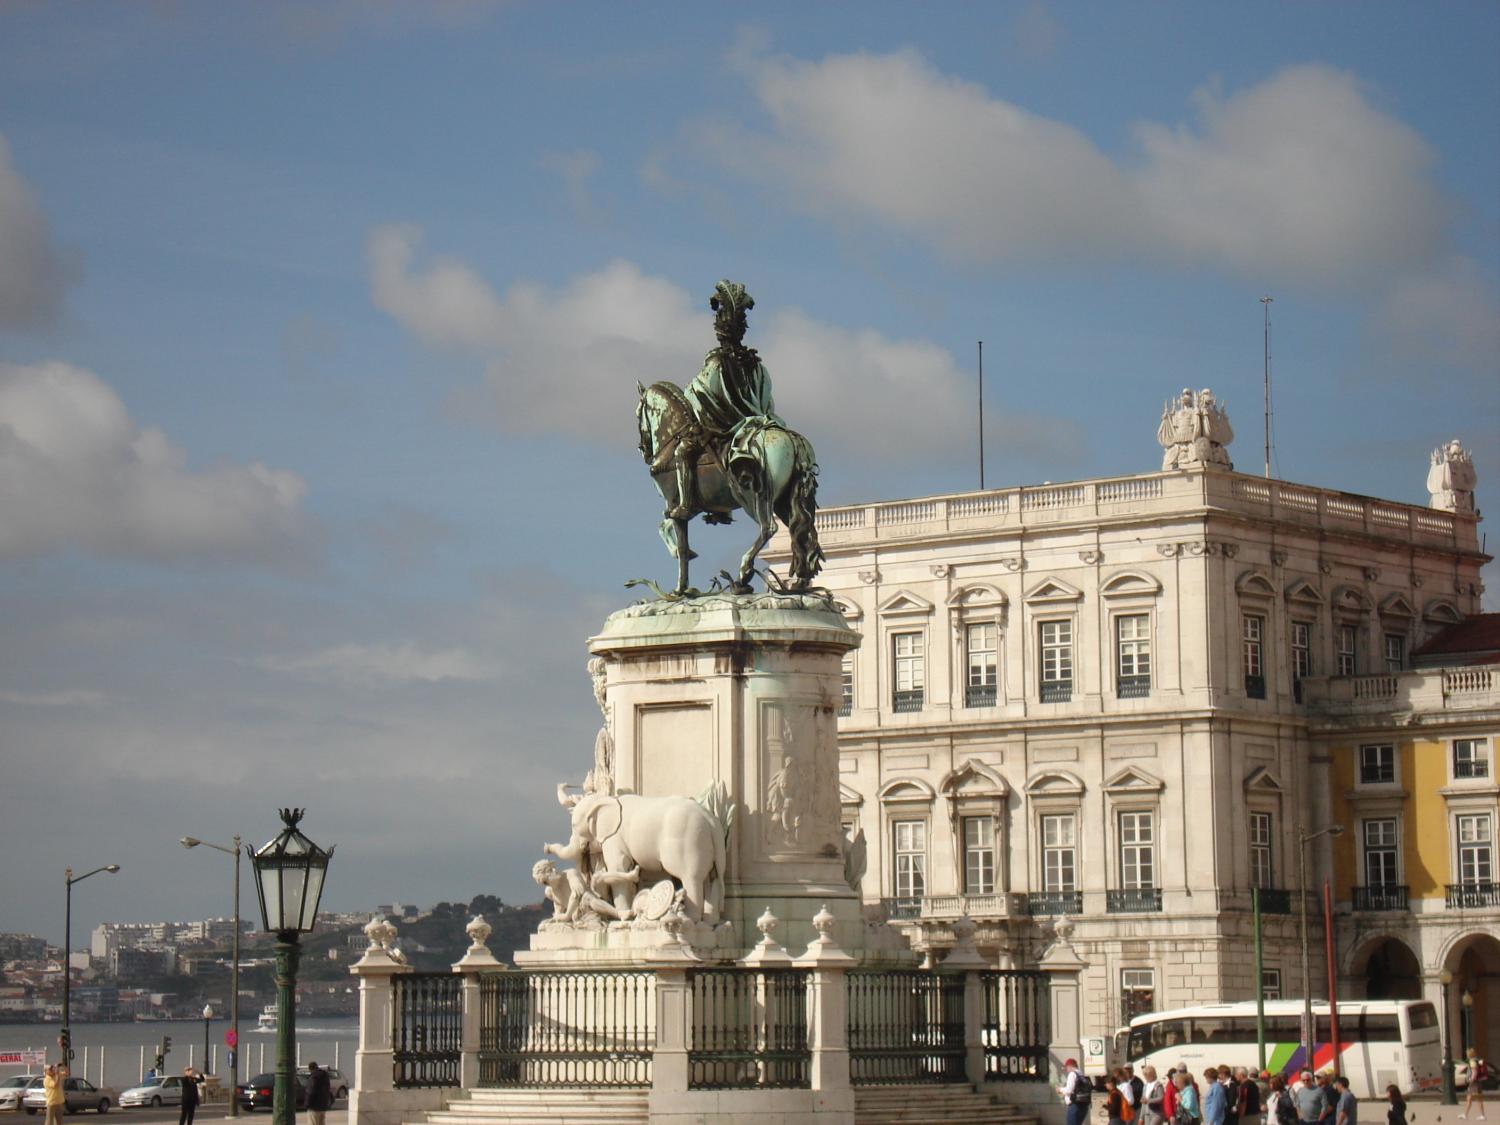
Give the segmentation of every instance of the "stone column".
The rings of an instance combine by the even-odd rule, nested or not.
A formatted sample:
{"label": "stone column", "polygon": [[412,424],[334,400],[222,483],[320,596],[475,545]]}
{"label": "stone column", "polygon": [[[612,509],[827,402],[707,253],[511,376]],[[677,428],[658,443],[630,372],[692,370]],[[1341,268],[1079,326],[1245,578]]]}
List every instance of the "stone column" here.
{"label": "stone column", "polygon": [[965,916],[958,919],[950,927],[955,937],[955,945],[943,962],[943,969],[964,973],[964,1022],[966,1079],[969,1083],[977,1085],[986,1079],[986,1062],[983,1043],[984,997],[980,972],[989,967],[974,945],[974,935],[978,927],[973,920]]}
{"label": "stone column", "polygon": [[465,926],[472,943],[460,961],[452,965],[452,972],[463,974],[462,991],[462,1016],[460,1078],[459,1084],[462,1089],[471,1089],[477,1086],[479,1077],[479,1051],[481,1032],[480,974],[497,971],[507,967],[493,956],[486,943],[492,928],[481,915],[477,915]]}
{"label": "stone column", "polygon": [[814,1093],[814,1106],[820,1122],[853,1122],[854,1098],[851,1082],[847,1032],[848,1006],[846,973],[856,961],[835,943],[832,936],[837,921],[825,906],[811,919],[818,936],[794,962],[795,966],[812,969],[810,1009],[811,1087]]}
{"label": "stone column", "polygon": [[1062,1085],[1063,1077],[1063,1061],[1070,1057],[1079,1059],[1082,1055],[1081,1032],[1082,1025],[1080,976],[1087,966],[1068,940],[1075,924],[1064,915],[1055,924],[1056,939],[1041,958],[1038,968],[1048,974],[1050,1012],[1049,1081],[1052,1086]]}
{"label": "stone column", "polygon": [[682,1111],[687,1102],[689,1071],[688,1054],[691,1041],[691,998],[687,975],[689,970],[700,963],[682,939],[683,919],[679,914],[669,914],[664,921],[664,941],[647,955],[646,964],[655,970],[655,1019],[656,1039],[652,1055],[652,1086],[648,1098],[652,1120]]}
{"label": "stone column", "polygon": [[349,1097],[349,1117],[351,1125],[373,1125],[381,1120],[394,1098],[394,1055],[391,1032],[393,1016],[393,976],[413,972],[392,944],[396,930],[394,924],[375,918],[363,928],[370,942],[362,957],[349,971],[359,979],[360,1031],[355,1063],[355,1081]]}

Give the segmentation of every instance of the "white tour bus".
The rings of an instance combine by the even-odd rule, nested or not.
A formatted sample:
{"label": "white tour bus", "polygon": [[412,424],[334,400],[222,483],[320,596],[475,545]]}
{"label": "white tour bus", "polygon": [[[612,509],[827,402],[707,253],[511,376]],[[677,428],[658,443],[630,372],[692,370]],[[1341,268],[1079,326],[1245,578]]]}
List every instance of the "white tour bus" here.
{"label": "white tour bus", "polygon": [[[1304,1057],[1299,1038],[1304,1004],[1299,1001],[1265,1001],[1266,1070],[1292,1079],[1305,1065],[1318,1072],[1331,1068],[1348,1076],[1353,1093],[1360,1098],[1384,1098],[1387,1085],[1395,1085],[1407,1095],[1441,1085],[1441,1050],[1438,1015],[1432,1002],[1411,1000],[1351,1001],[1338,1003],[1340,1057],[1335,1063],[1327,1001],[1314,1001],[1315,1045],[1310,1063]],[[1138,1016],[1131,1021],[1126,1056],[1138,1072],[1148,1062],[1164,1075],[1167,1068],[1183,1064],[1197,1077],[1210,1065],[1242,1066],[1254,1073],[1258,1065],[1256,1005],[1253,1001],[1178,1009]]]}

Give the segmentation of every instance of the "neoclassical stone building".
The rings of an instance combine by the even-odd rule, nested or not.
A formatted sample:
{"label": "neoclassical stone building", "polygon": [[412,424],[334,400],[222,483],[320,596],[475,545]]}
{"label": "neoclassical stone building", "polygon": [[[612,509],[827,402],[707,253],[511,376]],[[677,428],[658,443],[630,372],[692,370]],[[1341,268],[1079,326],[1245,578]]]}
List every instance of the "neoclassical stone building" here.
{"label": "neoclassical stone building", "polygon": [[[844,822],[865,855],[861,888],[868,914],[902,920],[919,945],[946,945],[950,920],[966,913],[980,923],[980,945],[1002,965],[1028,963],[1047,939],[1051,918],[1076,914],[1075,945],[1086,960],[1086,1035],[1107,1035],[1136,1011],[1253,996],[1251,887],[1262,887],[1267,993],[1297,995],[1301,958],[1295,914],[1299,831],[1318,832],[1341,814],[1326,772],[1336,751],[1312,726],[1329,712],[1308,702],[1310,685],[1409,667],[1411,652],[1437,632],[1480,611],[1480,565],[1471,475],[1449,474],[1427,508],[1237,473],[1226,464],[1227,420],[1207,396],[1185,395],[1162,419],[1167,470],[1124,477],[982,491],[826,509],[817,518],[827,561],[823,577],[864,641],[845,663],[839,738]],[[1331,874],[1327,836],[1307,845],[1310,888]],[[1313,979],[1325,980],[1320,925],[1313,930]],[[778,539],[767,561],[783,564],[786,544]]]}

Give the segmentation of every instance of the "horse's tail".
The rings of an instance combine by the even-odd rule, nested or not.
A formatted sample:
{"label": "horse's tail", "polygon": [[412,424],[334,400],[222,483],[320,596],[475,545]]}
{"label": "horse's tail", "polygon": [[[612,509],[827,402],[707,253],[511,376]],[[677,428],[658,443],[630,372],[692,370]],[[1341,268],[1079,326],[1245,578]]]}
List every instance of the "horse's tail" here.
{"label": "horse's tail", "polygon": [[792,550],[791,575],[795,587],[806,588],[820,571],[825,557],[818,539],[816,525],[818,468],[811,445],[800,435],[796,435],[793,483],[787,523]]}

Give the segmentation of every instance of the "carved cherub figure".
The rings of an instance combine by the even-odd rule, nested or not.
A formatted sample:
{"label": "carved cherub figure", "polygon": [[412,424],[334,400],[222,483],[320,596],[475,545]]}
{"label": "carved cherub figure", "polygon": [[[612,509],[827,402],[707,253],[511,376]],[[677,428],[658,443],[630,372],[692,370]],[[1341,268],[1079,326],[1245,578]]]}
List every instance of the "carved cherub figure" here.
{"label": "carved cherub figure", "polygon": [[[542,859],[533,866],[533,880],[544,888],[544,897],[554,905],[554,920],[577,923],[587,913],[609,919],[627,921],[634,915],[630,908],[618,908],[591,888],[577,868],[559,869],[551,859]],[[630,872],[608,874],[603,878],[605,883],[632,882],[639,878],[639,867]]]}

